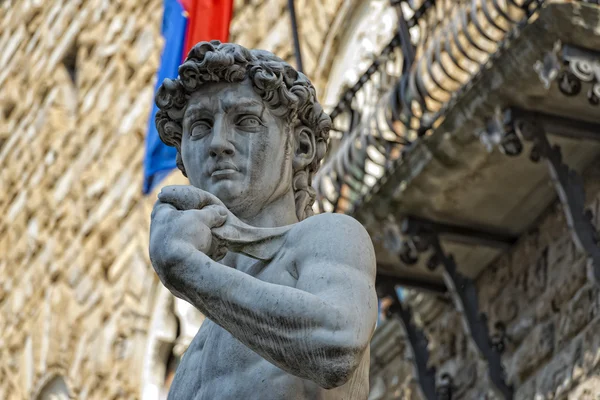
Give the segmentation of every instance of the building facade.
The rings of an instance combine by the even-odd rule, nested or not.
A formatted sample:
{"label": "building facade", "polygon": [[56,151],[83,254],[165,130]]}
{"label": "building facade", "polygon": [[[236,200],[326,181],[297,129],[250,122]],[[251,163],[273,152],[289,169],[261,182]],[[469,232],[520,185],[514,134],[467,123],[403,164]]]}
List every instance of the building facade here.
{"label": "building facade", "polygon": [[[480,234],[490,227],[503,228],[493,239],[504,246],[467,248],[443,241],[446,250],[456,255],[457,266],[472,280],[478,296],[478,311],[486,313],[491,339],[499,334],[505,380],[519,399],[557,398],[594,399],[600,394],[598,320],[600,293],[592,278],[595,262],[573,239],[572,224],[558,201],[544,166],[523,164],[522,173],[534,178],[518,179],[514,159],[504,160],[502,134],[485,129],[503,107],[541,105],[536,110],[565,115],[564,108],[551,106],[566,99],[553,93],[565,75],[552,61],[559,56],[552,46],[585,36],[587,49],[600,49],[600,11],[592,2],[547,1],[535,10],[519,1],[409,1],[399,8],[386,0],[295,0],[304,71],[316,85],[321,103],[335,115],[330,154],[316,182],[319,211],[348,212],[368,227],[378,252],[379,281],[399,284],[416,329],[428,339],[426,366],[435,367],[435,373],[419,373],[419,353],[394,313],[377,328],[372,345],[371,399],[426,399],[426,382],[432,384],[439,398],[469,399],[492,398],[495,385],[487,373],[490,363],[469,334],[469,327],[438,272],[406,262],[403,244],[416,242],[399,227],[401,217],[415,216],[447,225],[475,226]],[[157,280],[148,258],[148,225],[155,194],[142,196],[144,141],[162,46],[160,0],[10,0],[0,3],[0,189],[0,399],[49,399],[164,398],[179,358],[204,319],[195,309],[170,295]],[[236,0],[230,40],[246,46],[266,49],[295,64],[289,11],[285,0]],[[597,147],[561,141],[567,159],[582,175],[594,226],[599,227],[600,195]],[[391,110],[390,94],[411,70],[421,99],[414,98],[380,137],[373,139],[372,121]],[[358,163],[364,174],[349,179],[333,166],[336,155],[352,151],[354,162],[362,157],[351,146],[362,142],[368,159]],[[583,95],[570,97],[572,116],[597,123],[593,105]],[[594,95],[594,71],[578,82]],[[538,51],[526,52],[528,34],[540,38]],[[177,170],[163,184],[186,182]],[[484,40],[467,41],[480,31],[493,32]],[[521,209],[500,196],[500,192],[524,203]],[[401,38],[401,21],[405,21],[409,39]],[[464,25],[443,22],[450,16]],[[518,94],[514,104],[507,92]],[[541,82],[529,88],[523,82]]]}

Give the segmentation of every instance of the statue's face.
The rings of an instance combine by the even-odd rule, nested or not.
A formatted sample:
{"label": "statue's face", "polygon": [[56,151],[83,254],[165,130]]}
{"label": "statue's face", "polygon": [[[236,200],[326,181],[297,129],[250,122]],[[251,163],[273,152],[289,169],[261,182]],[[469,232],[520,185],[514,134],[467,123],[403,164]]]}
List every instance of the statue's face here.
{"label": "statue's face", "polygon": [[246,80],[241,83],[213,83],[205,84],[191,96],[183,118],[183,131],[181,147],[182,160],[190,183],[219,197],[232,212],[239,216],[253,216],[267,204],[280,197],[290,190],[292,178],[292,160],[288,141],[292,139],[286,122],[281,118],[274,116],[258,94],[254,91],[250,82]]}

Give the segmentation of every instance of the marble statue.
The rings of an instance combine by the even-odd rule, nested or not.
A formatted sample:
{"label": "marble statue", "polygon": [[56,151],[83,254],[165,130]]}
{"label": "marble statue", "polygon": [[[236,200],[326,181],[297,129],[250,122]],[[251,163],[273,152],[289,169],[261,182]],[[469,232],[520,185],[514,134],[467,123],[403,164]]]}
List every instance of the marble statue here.
{"label": "marble statue", "polygon": [[177,164],[192,185],[164,187],[151,215],[150,254],[152,264],[163,284],[176,296],[192,304],[207,317],[182,359],[169,392],[169,399],[228,400],[367,399],[369,388],[369,344],[376,322],[375,257],[371,239],[360,223],[348,216],[337,214],[311,214],[315,195],[310,182],[325,154],[331,121],[316,100],[315,89],[305,76],[269,52],[244,48],[239,45],[214,41],[199,43],[190,51],[175,80],[166,79],[155,95],[160,110],[155,119],[162,141],[178,149]]}

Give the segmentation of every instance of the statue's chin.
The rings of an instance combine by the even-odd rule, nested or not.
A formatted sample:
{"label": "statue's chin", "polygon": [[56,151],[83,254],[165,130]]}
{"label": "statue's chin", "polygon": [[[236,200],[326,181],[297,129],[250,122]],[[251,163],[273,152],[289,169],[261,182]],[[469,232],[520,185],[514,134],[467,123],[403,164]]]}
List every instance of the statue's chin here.
{"label": "statue's chin", "polygon": [[239,200],[243,195],[243,190],[241,190],[239,183],[229,180],[223,180],[207,185],[207,187],[201,187],[201,189],[205,190],[219,198],[228,208],[234,206],[235,202]]}
{"label": "statue's chin", "polygon": [[287,193],[292,191],[291,183],[283,181],[278,184],[276,188],[270,187],[263,187],[262,190],[256,190],[256,188],[243,182],[232,180],[223,180],[208,185],[202,188],[220,199],[227,208],[234,214],[240,218],[245,219],[252,218],[258,213],[266,207],[281,200]]}
{"label": "statue's chin", "polygon": [[234,188],[219,187],[217,188],[213,187],[209,192],[219,198],[228,209],[235,214],[238,215],[238,212],[243,211],[246,207],[244,204],[244,199],[247,197],[239,190],[234,190]]}

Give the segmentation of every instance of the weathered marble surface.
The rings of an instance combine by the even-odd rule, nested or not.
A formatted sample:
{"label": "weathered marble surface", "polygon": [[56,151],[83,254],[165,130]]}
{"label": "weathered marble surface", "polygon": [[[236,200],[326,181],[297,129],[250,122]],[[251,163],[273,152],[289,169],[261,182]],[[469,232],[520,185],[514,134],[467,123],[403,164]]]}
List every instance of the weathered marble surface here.
{"label": "weathered marble surface", "polygon": [[192,185],[163,187],[153,212],[150,236],[150,257],[159,278],[173,294],[191,303],[208,317],[184,356],[170,391],[170,399],[366,399],[368,395],[369,343],[376,322],[375,257],[371,239],[360,223],[347,216],[332,214],[311,215],[314,192],[309,183],[325,153],[330,120],[316,100],[315,90],[306,77],[269,52],[246,49],[238,45],[202,42],[195,46],[180,69],[180,79],[164,81],[155,98],[161,110],[155,118],[163,141],[178,148],[178,164]]}

